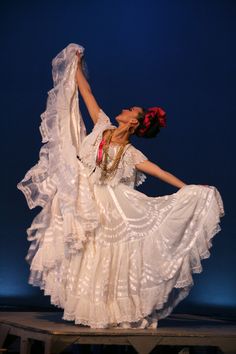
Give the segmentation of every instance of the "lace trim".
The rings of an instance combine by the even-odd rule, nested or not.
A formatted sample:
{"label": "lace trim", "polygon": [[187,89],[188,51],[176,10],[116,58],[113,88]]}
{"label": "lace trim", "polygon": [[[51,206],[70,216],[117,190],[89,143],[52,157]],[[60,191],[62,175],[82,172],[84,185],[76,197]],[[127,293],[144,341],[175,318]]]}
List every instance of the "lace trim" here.
{"label": "lace trim", "polygon": [[116,128],[115,126],[111,124],[110,118],[106,115],[102,109],[101,108],[98,114],[98,119],[91,132],[91,133],[87,135],[82,144],[79,156],[80,159],[85,166],[89,167],[90,171],[93,171],[96,166],[96,161],[97,151],[99,146],[100,140],[101,142],[103,132],[107,129]]}
{"label": "lace trim", "polygon": [[[26,259],[31,262],[40,244],[43,240],[47,231],[53,223],[55,218],[55,210],[51,210],[56,198],[60,200],[59,207],[63,222],[62,228],[64,232],[64,240],[65,244],[71,252],[77,251],[85,241],[85,232],[82,231],[81,225],[86,224],[86,220],[82,220],[78,218],[76,209],[79,185],[82,183],[84,188],[88,187],[87,177],[83,178],[81,170],[85,167],[78,162],[77,155],[80,149],[81,144],[86,134],[85,126],[79,109],[78,92],[75,77],[78,59],[76,55],[77,49],[83,54],[84,48],[78,45],[71,43],[52,60],[53,87],[48,93],[47,103],[45,112],[41,114],[41,124],[39,128],[44,145],[40,149],[39,162],[28,171],[22,181],[17,184],[17,188],[23,192],[25,196],[30,209],[40,205],[43,209],[33,221],[31,227],[27,230],[28,240],[32,242]],[[88,216],[87,222],[92,224],[90,216],[94,216],[94,224],[96,224],[96,214],[94,210]],[[91,209],[96,209],[94,202],[90,202]]]}
{"label": "lace trim", "polygon": [[134,186],[138,186],[142,184],[147,178],[145,174],[137,169],[134,165],[145,161],[149,159],[139,150],[135,148],[132,144],[128,144],[124,151],[117,169],[114,175],[111,176],[111,178],[104,181],[99,180],[102,172],[100,167],[96,165],[96,158],[100,142],[102,138],[104,131],[109,128],[117,128],[112,125],[110,120],[108,116],[100,109],[98,120],[93,129],[91,133],[84,139],[84,143],[83,148],[80,154],[80,158],[83,164],[89,168],[89,175],[93,174],[91,179],[93,183],[102,184],[108,184],[114,187],[119,183],[123,183],[128,184]]}
{"label": "lace trim", "polygon": [[[157,319],[164,318],[170,314],[175,306],[187,296],[194,283],[192,276],[193,273],[200,273],[202,270],[201,260],[210,257],[209,249],[212,245],[212,239],[221,229],[219,225],[220,219],[224,214],[223,202],[216,188],[209,187],[211,190],[199,187],[201,204],[202,209],[199,209],[197,215],[195,215],[196,220],[201,220],[196,232],[192,229],[192,234],[197,235],[194,242],[185,254],[181,254],[173,263],[178,265],[173,268],[173,273],[169,270],[166,278],[156,279],[156,285],[152,287],[148,286],[142,289],[139,295],[132,294],[132,289],[129,296],[119,296],[113,301],[107,302],[102,299],[98,301],[88,302],[86,295],[72,293],[73,285],[71,270],[69,265],[70,259],[64,260],[64,269],[60,263],[55,264],[54,269],[40,271],[32,270],[29,280],[29,285],[38,286],[43,290],[45,295],[50,295],[52,304],[59,307],[64,308],[64,319],[69,320],[74,320],[76,324],[80,323],[95,328],[101,328],[106,327],[109,323],[134,322],[151,313],[155,313]],[[186,198],[197,193],[198,185],[189,185],[180,189],[174,196],[177,197],[185,196],[186,189]],[[142,275],[149,279],[155,276],[148,267]],[[140,245],[140,240],[136,240],[143,252],[145,244],[150,246],[151,240],[146,238],[144,244]],[[107,266],[106,271],[109,271],[109,264],[104,254],[100,255]],[[130,303],[136,305],[124,311],[125,306]],[[127,247],[131,251],[130,258],[131,265],[133,261],[133,255],[131,247]],[[149,259],[145,259],[142,264],[145,266]],[[129,273],[131,282],[134,275]],[[117,251],[121,255],[125,249]],[[93,313],[93,318],[89,318],[89,313]],[[80,264],[79,257],[76,264]],[[102,247],[96,249],[102,251]],[[156,239],[156,234],[152,237]],[[138,246],[134,246],[135,251]],[[71,266],[74,269],[73,263]],[[114,306],[113,310],[110,309]]]}
{"label": "lace trim", "polygon": [[[154,297],[157,300],[151,311],[149,306],[144,303],[144,310],[140,314],[136,315],[134,314],[124,315],[110,322],[104,321],[93,321],[89,318],[81,317],[78,313],[74,312],[69,314],[65,308],[65,294],[59,296],[58,286],[49,286],[34,280],[32,275],[29,281],[29,284],[40,287],[40,289],[44,291],[44,295],[49,295],[51,304],[60,308],[64,309],[63,319],[71,321],[75,321],[75,324],[81,324],[89,326],[92,328],[106,328],[110,323],[133,322],[139,321],[142,318],[155,313],[158,320],[167,317],[182,300],[187,297],[191,289],[194,284],[192,276],[193,273],[202,273],[202,267],[198,269],[194,267],[191,267],[191,262],[189,262],[188,278],[184,281],[179,282],[178,278],[174,279],[173,285],[170,287],[166,286],[165,290],[162,294],[162,298],[156,298],[158,288],[150,289],[146,289],[149,298],[152,292]],[[208,236],[209,241],[221,230],[216,224],[212,229],[212,233]],[[205,255],[199,254],[200,260],[205,259]],[[179,270],[177,270],[175,275],[179,275]],[[103,308],[107,306],[104,302]],[[125,302],[129,300],[128,296]],[[145,309],[145,305],[149,307]]]}
{"label": "lace trim", "polygon": [[124,168],[123,177],[125,179],[132,179],[134,182],[134,186],[138,186],[142,184],[146,179],[147,178],[146,174],[137,169],[135,166],[137,164],[148,160],[148,159],[141,151],[137,149],[132,145],[131,145],[127,151],[125,156],[123,160],[123,170]]}

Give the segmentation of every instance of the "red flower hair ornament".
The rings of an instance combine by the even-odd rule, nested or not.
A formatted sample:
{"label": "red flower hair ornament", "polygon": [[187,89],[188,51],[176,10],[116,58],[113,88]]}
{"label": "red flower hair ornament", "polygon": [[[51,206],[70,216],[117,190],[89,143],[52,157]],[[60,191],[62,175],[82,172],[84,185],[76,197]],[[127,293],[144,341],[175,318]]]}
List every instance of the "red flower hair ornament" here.
{"label": "red flower hair ornament", "polygon": [[[135,134],[141,137],[147,135],[146,137],[154,137],[160,130],[160,128],[165,127],[166,127],[166,113],[162,108],[158,107],[150,107],[152,108],[144,109],[144,113],[139,113],[138,118],[140,122],[140,124],[137,129],[136,128]],[[150,132],[149,136],[148,135],[148,131]]]}

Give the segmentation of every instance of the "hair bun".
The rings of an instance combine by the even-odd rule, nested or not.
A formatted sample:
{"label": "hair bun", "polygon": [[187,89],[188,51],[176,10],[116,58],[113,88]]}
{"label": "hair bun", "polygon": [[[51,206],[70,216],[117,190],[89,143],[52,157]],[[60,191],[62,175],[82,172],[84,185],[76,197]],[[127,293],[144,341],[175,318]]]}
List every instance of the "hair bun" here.
{"label": "hair bun", "polygon": [[135,133],[137,136],[149,138],[154,137],[160,132],[160,128],[165,127],[166,127],[166,112],[160,107],[151,107],[147,109],[143,109],[143,113],[139,113],[138,118],[138,119],[140,123],[138,127],[135,131]]}

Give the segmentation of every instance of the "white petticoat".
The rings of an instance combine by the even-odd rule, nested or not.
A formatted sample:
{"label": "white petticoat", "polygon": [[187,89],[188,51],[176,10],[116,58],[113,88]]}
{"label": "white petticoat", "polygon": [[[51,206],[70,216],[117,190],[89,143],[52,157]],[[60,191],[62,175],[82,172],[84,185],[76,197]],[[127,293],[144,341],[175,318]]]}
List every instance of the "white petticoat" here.
{"label": "white petticoat", "polygon": [[168,316],[179,302],[187,296],[193,284],[192,273],[200,273],[202,269],[201,260],[210,256],[211,240],[221,229],[219,222],[224,213],[223,203],[217,188],[213,186],[208,187],[199,185],[186,185],[173,194],[155,197],[150,197],[124,184],[120,183],[114,186],[93,184],[93,195],[100,221],[99,225],[89,236],[84,249],[74,254],[67,254],[63,241],[63,233],[61,229],[61,223],[60,210],[56,193],[53,200],[52,211],[55,217],[31,263],[29,283],[44,290],[44,295],[50,295],[52,304],[64,309],[63,320],[73,320],[77,324],[88,325],[93,328],[104,328],[108,326],[126,321],[134,323],[147,316],[160,319]]}

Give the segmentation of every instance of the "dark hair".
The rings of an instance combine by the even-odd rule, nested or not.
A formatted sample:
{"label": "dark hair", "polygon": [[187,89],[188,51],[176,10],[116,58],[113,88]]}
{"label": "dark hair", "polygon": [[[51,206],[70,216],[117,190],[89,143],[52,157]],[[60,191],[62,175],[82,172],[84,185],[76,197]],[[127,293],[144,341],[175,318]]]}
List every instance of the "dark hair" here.
{"label": "dark hair", "polygon": [[150,120],[150,125],[148,129],[146,130],[144,134],[140,132],[146,127],[146,124],[144,124],[144,120],[147,113],[148,113],[148,109],[144,108],[142,108],[142,112],[139,112],[137,116],[139,123],[138,127],[134,130],[133,134],[139,137],[150,138],[154,138],[160,131],[160,126],[158,120],[159,119],[154,119]]}

